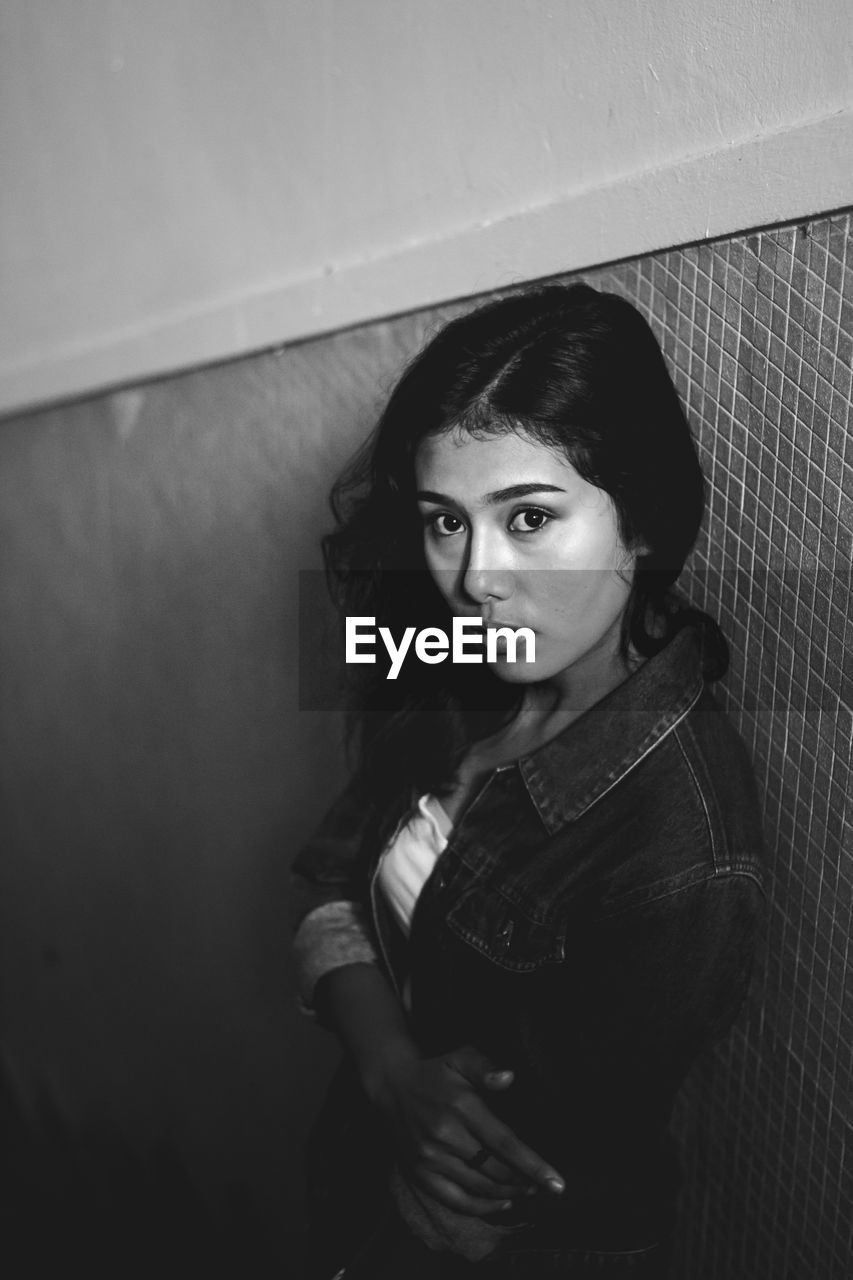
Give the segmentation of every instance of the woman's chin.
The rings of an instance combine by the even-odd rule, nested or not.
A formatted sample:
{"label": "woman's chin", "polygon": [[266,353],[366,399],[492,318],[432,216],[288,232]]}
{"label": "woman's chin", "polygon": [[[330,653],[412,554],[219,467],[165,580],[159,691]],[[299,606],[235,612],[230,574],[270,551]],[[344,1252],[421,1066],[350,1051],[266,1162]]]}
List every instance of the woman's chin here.
{"label": "woman's chin", "polygon": [[539,682],[542,678],[535,662],[510,662],[505,658],[498,656],[497,660],[486,663],[492,675],[507,683],[522,684]]}

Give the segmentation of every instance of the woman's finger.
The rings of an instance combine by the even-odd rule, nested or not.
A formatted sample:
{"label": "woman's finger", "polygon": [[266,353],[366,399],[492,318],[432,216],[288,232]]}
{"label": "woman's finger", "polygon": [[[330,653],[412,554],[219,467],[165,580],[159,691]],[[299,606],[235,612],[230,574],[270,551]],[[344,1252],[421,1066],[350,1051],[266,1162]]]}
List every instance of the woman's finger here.
{"label": "woman's finger", "polygon": [[491,1153],[486,1146],[480,1146],[464,1157],[464,1162],[467,1167],[484,1175],[493,1182],[515,1188],[515,1192],[532,1187],[531,1179]]}
{"label": "woman's finger", "polygon": [[494,1089],[507,1088],[512,1082],[515,1074],[510,1070],[499,1066],[473,1046],[467,1045],[449,1053],[445,1059],[446,1065],[463,1077],[466,1081],[478,1088],[483,1087]]}
{"label": "woman's finger", "polygon": [[[425,1140],[421,1141],[417,1149],[417,1157],[430,1168],[439,1169],[448,1160],[456,1162],[472,1173],[478,1173],[482,1179],[511,1187],[515,1193],[531,1185],[531,1178],[509,1163],[496,1157],[485,1143],[481,1144],[468,1126],[468,1114],[463,1118],[447,1115]],[[481,1152],[485,1152],[485,1159],[476,1165],[471,1162]]]}
{"label": "woman's finger", "polygon": [[[534,1184],[530,1178],[494,1155],[488,1154],[485,1158],[472,1167],[495,1183],[512,1187],[516,1196],[520,1190],[532,1189]],[[465,1163],[469,1166],[471,1162],[469,1158]]]}
{"label": "woman's finger", "polygon": [[510,1128],[497,1119],[487,1107],[475,1098],[467,1107],[467,1120],[469,1130],[481,1144],[500,1160],[530,1180],[554,1193],[561,1193],[566,1187],[559,1173],[534,1151],[520,1140]]}
{"label": "woman's finger", "polygon": [[474,1168],[467,1162],[447,1152],[438,1150],[428,1158],[421,1161],[421,1168],[428,1170],[432,1174],[449,1180],[476,1197],[501,1200],[524,1198],[528,1191],[534,1189],[529,1179],[524,1179],[523,1185],[513,1179],[501,1182],[482,1169]]}
{"label": "woman's finger", "polygon": [[483,1217],[500,1214],[512,1207],[512,1198],[498,1199],[472,1194],[444,1175],[427,1170],[419,1170],[415,1177],[418,1185],[436,1200],[458,1213]]}

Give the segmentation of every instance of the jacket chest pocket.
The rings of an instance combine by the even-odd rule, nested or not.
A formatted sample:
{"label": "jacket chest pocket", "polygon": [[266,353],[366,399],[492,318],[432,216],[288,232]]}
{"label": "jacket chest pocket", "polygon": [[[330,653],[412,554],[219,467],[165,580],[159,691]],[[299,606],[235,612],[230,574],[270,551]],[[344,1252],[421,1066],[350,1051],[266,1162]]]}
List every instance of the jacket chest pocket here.
{"label": "jacket chest pocket", "polygon": [[499,894],[473,889],[454,905],[446,915],[446,924],[454,935],[483,956],[505,969],[518,972],[532,972],[548,964],[561,963],[565,957],[565,928],[553,923],[544,924],[531,920],[518,906]]}

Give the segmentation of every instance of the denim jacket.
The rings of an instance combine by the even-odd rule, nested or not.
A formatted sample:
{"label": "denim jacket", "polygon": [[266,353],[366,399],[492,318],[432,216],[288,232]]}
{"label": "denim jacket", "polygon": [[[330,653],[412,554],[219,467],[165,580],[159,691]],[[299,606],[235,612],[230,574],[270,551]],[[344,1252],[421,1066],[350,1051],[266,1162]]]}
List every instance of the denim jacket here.
{"label": "denim jacket", "polygon": [[[568,1187],[562,1197],[532,1197],[519,1221],[551,1239],[605,1249],[631,1248],[665,1230],[676,1183],[665,1129],[677,1091],[695,1057],[729,1028],[745,999],[762,896],[760,818],[751,765],[739,736],[703,681],[697,637],[688,627],[615,690],[542,748],[492,773],[456,825],[416,904],[405,961],[410,975],[412,1032],[428,1057],[471,1043],[516,1076],[509,1091],[489,1096],[489,1105],[535,1150],[560,1171]],[[391,823],[359,806],[348,788],[293,864],[298,888],[296,951],[306,1003],[316,977],[338,964],[367,959],[396,969],[392,934],[372,887],[374,868]]]}

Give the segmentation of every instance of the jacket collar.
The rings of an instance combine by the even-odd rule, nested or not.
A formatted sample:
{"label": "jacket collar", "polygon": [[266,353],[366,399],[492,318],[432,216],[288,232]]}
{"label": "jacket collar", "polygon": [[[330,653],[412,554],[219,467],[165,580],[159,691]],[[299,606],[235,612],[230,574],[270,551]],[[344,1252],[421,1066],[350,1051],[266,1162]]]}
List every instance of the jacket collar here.
{"label": "jacket collar", "polygon": [[543,823],[552,834],[567,822],[576,819],[640,762],[685,715],[697,701],[703,688],[699,643],[694,630],[687,626],[635,673],[548,743],[518,761],[518,768]]}

